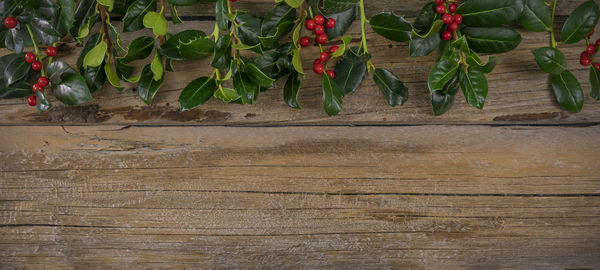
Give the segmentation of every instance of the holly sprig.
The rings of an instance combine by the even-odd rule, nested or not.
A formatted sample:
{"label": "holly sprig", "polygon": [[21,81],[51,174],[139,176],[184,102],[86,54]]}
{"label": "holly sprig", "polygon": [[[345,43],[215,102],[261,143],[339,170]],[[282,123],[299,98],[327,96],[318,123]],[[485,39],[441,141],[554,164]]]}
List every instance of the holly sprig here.
{"label": "holly sprig", "polygon": [[600,10],[597,4],[592,0],[583,3],[574,9],[562,26],[560,33],[560,41],[557,41],[557,33],[555,33],[555,19],[557,0],[546,2],[542,0],[527,0],[522,15],[519,20],[522,26],[531,31],[542,32],[549,32],[551,40],[551,46],[539,48],[532,51],[536,62],[542,71],[550,74],[552,91],[558,103],[566,110],[570,112],[578,112],[582,110],[584,102],[584,95],[583,90],[578,80],[571,71],[567,70],[567,61],[564,55],[557,47],[563,44],[573,44],[585,40],[586,46],[580,57],[580,65],[585,66],[590,66],[589,78],[591,86],[591,96],[600,101],[600,63],[592,60],[597,52],[600,45],[600,39],[592,43],[590,39],[592,35],[600,17]]}

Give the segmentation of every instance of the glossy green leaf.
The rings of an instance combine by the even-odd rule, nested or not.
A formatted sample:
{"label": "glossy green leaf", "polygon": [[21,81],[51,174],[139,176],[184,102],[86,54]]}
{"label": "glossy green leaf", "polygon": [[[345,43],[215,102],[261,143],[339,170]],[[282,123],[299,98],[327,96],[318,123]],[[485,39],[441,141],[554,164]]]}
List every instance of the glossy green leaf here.
{"label": "glossy green leaf", "polygon": [[0,85],[0,98],[5,99],[16,98],[20,98],[25,97],[31,95],[32,91],[32,88],[30,84],[26,82],[22,81],[19,81],[11,85]]}
{"label": "glossy green leaf", "polygon": [[229,21],[227,17],[228,12],[227,1],[230,1],[228,0],[219,0],[216,2],[216,6],[215,19],[217,24],[220,29],[227,30],[229,27]]}
{"label": "glossy green leaf", "polygon": [[71,74],[67,76],[64,76],[62,82],[56,85],[53,85],[53,95],[59,100],[65,104],[74,106],[88,102],[93,99],[88,88],[86,81],[81,75],[77,74]]}
{"label": "glossy green leaf", "polygon": [[498,63],[498,57],[494,56],[489,56],[487,62],[482,62],[480,58],[474,53],[469,53],[466,57],[467,64],[473,69],[475,69],[484,73],[488,73],[492,72]]}
{"label": "glossy green leaf", "polygon": [[55,60],[47,67],[46,72],[46,77],[48,78],[52,85],[56,85],[58,84],[69,76],[73,74],[79,74],[74,69],[65,62],[59,60]]}
{"label": "glossy green leaf", "polygon": [[98,32],[90,37],[84,45],[77,59],[76,64],[77,67],[82,73],[84,69],[83,64],[83,62],[85,57],[88,53],[91,50],[100,43],[101,39],[101,36]]}
{"label": "glossy green leaf", "polygon": [[374,80],[383,94],[385,98],[389,105],[393,107],[398,105],[402,105],[408,98],[408,88],[404,86],[403,82],[398,79],[393,73],[385,69],[378,68],[374,70],[373,77]]}
{"label": "glossy green leaf", "polygon": [[432,1],[425,5],[421,10],[418,15],[413,24],[414,29],[421,33],[428,32],[431,27],[436,19],[440,19],[440,16],[435,12],[436,4]]}
{"label": "glossy green leaf", "polygon": [[466,27],[462,29],[462,33],[466,36],[469,46],[473,51],[481,53],[499,53],[511,51],[519,45],[522,39],[519,33],[508,27]]}
{"label": "glossy green leaf", "polygon": [[122,87],[121,86],[119,77],[116,72],[115,70],[110,63],[106,63],[104,66],[104,71],[107,78],[110,84],[114,86],[116,88],[121,92],[122,92],[124,88]]}
{"label": "glossy green leaf", "polygon": [[342,12],[352,8],[356,6],[359,2],[359,0],[323,0],[323,9],[325,12],[330,14]]}
{"label": "glossy green leaf", "polygon": [[179,48],[181,43],[186,44],[190,42],[199,38],[206,38],[206,34],[204,32],[197,30],[185,30],[178,33],[169,38],[163,43],[159,49],[161,55],[165,56],[170,59],[177,60],[186,60],[180,53]]}
{"label": "glossy green leaf", "polygon": [[565,22],[561,31],[561,41],[565,43],[570,44],[575,43],[585,38],[594,28],[597,24],[600,16],[600,10],[597,4],[592,0],[590,0],[585,2],[576,8],[569,16]]}
{"label": "glossy green leaf", "polygon": [[179,97],[180,110],[183,111],[190,110],[198,107],[203,104],[211,98],[215,92],[216,87],[216,83],[213,78],[205,77],[201,77],[194,80],[187,85],[182,91]]}
{"label": "glossy green leaf", "polygon": [[79,42],[82,42],[85,37],[87,37],[91,29],[93,28],[97,21],[99,17],[99,13],[97,12],[96,12],[89,17],[84,25],[83,24],[79,30],[79,31],[77,36],[75,36]]}
{"label": "glossy green leaf", "polygon": [[162,13],[158,13],[153,11],[150,11],[144,16],[143,21],[143,25],[147,28],[152,29],[153,33],[157,36],[163,36],[167,34],[168,30],[168,23],[164,17]]}
{"label": "glossy green leaf", "polygon": [[332,55],[331,53],[331,58],[336,58],[341,56],[344,55],[349,45],[352,40],[352,38],[351,36],[347,36],[341,39],[342,43],[342,47],[341,45]]}
{"label": "glossy green leaf", "polygon": [[45,95],[42,91],[37,91],[35,94],[37,103],[36,106],[37,109],[40,114],[47,111],[51,108],[52,108],[52,105]]}
{"label": "glossy green leaf", "polygon": [[341,36],[345,34],[356,19],[359,13],[359,9],[356,4],[354,7],[347,10],[339,13],[330,14],[326,14],[326,18],[333,19],[336,21],[336,26],[333,28],[325,28],[325,32],[329,39],[334,39]]}
{"label": "glossy green leaf", "polygon": [[238,31],[238,36],[241,42],[246,45],[251,46],[257,45],[261,43],[259,37],[261,34],[261,30],[262,20],[254,15],[247,13],[242,13],[236,17],[236,23],[239,25],[237,29]]}
{"label": "glossy green leaf", "polygon": [[457,92],[458,92],[459,86],[458,74],[454,75],[445,85],[442,90],[437,90],[432,93],[431,98],[432,107],[435,115],[440,115],[445,113],[451,109],[454,104]]}
{"label": "glossy green leaf", "polygon": [[211,64],[214,68],[221,69],[226,69],[230,66],[232,57],[231,51],[232,41],[230,35],[224,35],[219,38],[214,49],[214,55]]}
{"label": "glossy green leaf", "polygon": [[457,8],[456,13],[461,14],[463,18],[463,23],[468,26],[484,27],[499,26],[517,19],[523,10],[523,5],[522,0],[468,0]]}
{"label": "glossy green leaf", "polygon": [[223,86],[219,85],[213,96],[214,97],[223,101],[227,103],[231,103],[232,102],[240,99],[240,97],[236,92],[234,89],[222,87]]}
{"label": "glossy green leaf", "polygon": [[120,60],[124,63],[129,63],[133,61],[147,58],[152,52],[155,44],[155,39],[151,37],[145,36],[140,36],[135,39],[130,43],[128,47],[127,52]]}
{"label": "glossy green leaf", "polygon": [[303,75],[304,75],[303,66],[300,51],[300,49],[295,49],[294,51],[293,49],[292,62],[293,66],[295,71]]}
{"label": "glossy green leaf", "polygon": [[402,17],[394,14],[390,12],[383,12],[371,18],[369,22],[373,30],[378,34],[390,40],[400,42],[405,42],[410,40],[411,36],[412,26]]}
{"label": "glossy green leaf", "polygon": [[169,3],[169,7],[171,15],[171,19],[174,25],[175,24],[179,24],[183,23],[183,22],[179,16],[178,14],[177,7],[171,3]]}
{"label": "glossy green leaf", "polygon": [[238,69],[233,76],[233,82],[234,88],[240,97],[243,104],[252,104],[254,100],[256,95],[258,95],[259,91],[259,86],[253,82],[249,75],[242,71]]}
{"label": "glossy green leaf", "polygon": [[292,21],[285,21],[278,25],[277,25],[275,33],[271,35],[267,36],[260,36],[259,39],[261,43],[265,47],[269,48],[273,45],[283,36],[291,31],[294,26],[294,22]]}
{"label": "glossy green leaf", "polygon": [[299,92],[301,88],[301,74],[292,70],[285,84],[284,89],[283,98],[285,102],[289,107],[297,109],[301,109],[301,108],[298,102],[298,98]]}
{"label": "glossy green leaf", "polygon": [[109,30],[110,34],[109,37],[111,41],[113,46],[115,49],[117,53],[123,53],[127,51],[124,47],[123,47],[118,29],[109,22],[106,25]]}
{"label": "glossy green leaf", "polygon": [[551,13],[550,8],[546,5],[544,0],[523,0],[523,10],[519,17],[519,21],[522,26],[531,31],[539,32],[548,31],[551,29]]}
{"label": "glossy green leaf", "polygon": [[584,101],[584,96],[583,91],[580,84],[576,78],[569,70],[565,70],[562,74],[556,75],[551,75],[551,87],[554,95],[559,104],[565,109],[570,112],[578,112],[582,109]]}
{"label": "glossy green leaf", "polygon": [[353,47],[346,51],[346,53],[338,61],[335,68],[335,81],[341,93],[345,96],[356,91],[364,79],[366,74],[368,57],[366,57],[360,52],[358,47]]}
{"label": "glossy green leaf", "polygon": [[162,62],[162,58],[158,52],[158,50],[157,50],[151,63],[151,70],[153,73],[154,74],[153,79],[156,81],[160,80],[160,78],[162,78],[164,74],[164,67]]}
{"label": "glossy green leaf", "polygon": [[109,12],[113,12],[112,11],[114,4],[114,0],[96,0],[98,3],[107,7]]}
{"label": "glossy green leaf", "polygon": [[108,45],[107,44],[103,39],[102,41],[89,51],[85,57],[84,56],[83,65],[84,68],[91,67],[95,67],[100,66],[100,65],[104,60],[106,53]]}
{"label": "glossy green leaf", "polygon": [[152,102],[157,92],[162,84],[164,79],[164,75],[157,81],[153,80],[154,75],[151,69],[150,63],[143,68],[139,82],[138,87],[138,92],[139,96],[146,104],[151,105]]}
{"label": "glossy green leaf", "polygon": [[323,97],[323,106],[326,113],[331,116],[336,115],[341,111],[342,107],[342,103],[343,95],[335,81],[328,75],[324,74],[322,79]]}
{"label": "glossy green leaf", "polygon": [[469,104],[474,107],[482,110],[487,96],[488,90],[488,85],[487,80],[484,73],[477,70],[470,69],[466,72],[464,68],[460,68],[459,73],[459,83],[466,101]]}
{"label": "glossy green leaf", "polygon": [[70,29],[71,36],[75,37],[79,37],[80,28],[84,27],[84,25],[87,25],[88,19],[95,13],[95,9],[96,1],[94,0],[81,0],[77,6],[74,16],[74,20],[71,28],[66,29]]}
{"label": "glossy green leaf", "polygon": [[557,49],[550,47],[542,47],[544,48],[539,48],[532,51],[535,60],[540,69],[546,72],[551,74],[558,75],[567,69],[567,62],[565,57],[563,53]]}
{"label": "glossy green leaf", "polygon": [[132,4],[130,5],[123,19],[123,26],[124,32],[132,32],[140,30],[144,28],[143,20],[145,16],[148,12],[156,10],[156,4],[155,0],[137,0]]}
{"label": "glossy green leaf", "polygon": [[58,20],[57,31],[63,36],[67,34],[73,25],[75,20],[75,1],[71,0],[57,0],[57,4],[59,5],[60,9],[59,18]]}
{"label": "glossy green leaf", "polygon": [[90,91],[91,92],[93,92],[100,88],[106,83],[107,79],[104,69],[105,62],[104,62],[98,67],[89,67],[82,70],[82,75],[85,79],[87,84]]}
{"label": "glossy green leaf", "polygon": [[295,20],[296,10],[283,2],[278,4],[269,11],[265,16],[262,22],[261,29],[261,36],[265,37],[274,35],[277,31],[277,27],[283,23]]}
{"label": "glossy green leaf", "polygon": [[275,79],[273,79],[268,76],[254,64],[251,60],[247,60],[246,62],[245,60],[245,68],[252,81],[262,87],[266,87],[268,88],[272,87],[272,86],[275,81]]}
{"label": "glossy green leaf", "polygon": [[416,57],[428,55],[440,46],[441,39],[440,35],[432,35],[425,38],[416,37],[411,40],[409,44],[410,54],[411,57]]}
{"label": "glossy green leaf", "polygon": [[25,62],[23,58],[16,58],[6,65],[6,66],[2,73],[6,82],[6,85],[10,85],[24,78],[31,70],[31,64]]}
{"label": "glossy green leaf", "polygon": [[430,71],[428,79],[428,87],[431,93],[437,90],[442,90],[445,85],[455,76],[459,66],[458,62],[456,61],[454,57],[445,57],[436,62]]}
{"label": "glossy green leaf", "polygon": [[600,100],[600,71],[593,67],[590,67],[590,75],[589,73],[591,88],[590,96],[596,99],[596,100]]}
{"label": "glossy green leaf", "polygon": [[201,59],[213,55],[214,51],[215,45],[214,41],[213,41],[207,37],[198,38],[188,41],[184,41],[180,40],[178,46],[179,52],[183,59]]}

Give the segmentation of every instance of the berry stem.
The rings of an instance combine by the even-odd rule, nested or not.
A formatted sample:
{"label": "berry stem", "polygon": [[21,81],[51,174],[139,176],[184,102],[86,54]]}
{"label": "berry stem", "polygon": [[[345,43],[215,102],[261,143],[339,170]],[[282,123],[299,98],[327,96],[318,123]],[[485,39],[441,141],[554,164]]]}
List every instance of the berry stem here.
{"label": "berry stem", "polygon": [[361,22],[362,46],[364,50],[365,53],[368,53],[367,43],[366,34],[366,29],[365,31],[367,19],[366,18],[365,11],[364,0],[360,0],[360,8],[361,18]]}
{"label": "berry stem", "polygon": [[[35,52],[37,59],[42,59],[41,57],[39,48],[35,40],[33,33],[29,24],[26,24],[27,29],[33,44]],[[45,71],[42,64],[41,75],[44,76],[45,76]]]}
{"label": "berry stem", "polygon": [[551,27],[550,31],[551,35],[552,47],[555,48],[557,47],[557,43],[555,38],[554,27],[555,14],[556,8],[557,0],[553,0],[552,9],[551,25],[549,26]]}

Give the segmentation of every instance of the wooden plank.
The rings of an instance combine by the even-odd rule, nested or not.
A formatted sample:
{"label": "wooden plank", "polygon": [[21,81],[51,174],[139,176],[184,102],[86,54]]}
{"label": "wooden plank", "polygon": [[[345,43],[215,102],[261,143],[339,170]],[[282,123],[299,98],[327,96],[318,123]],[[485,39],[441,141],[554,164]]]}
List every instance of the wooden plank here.
{"label": "wooden plank", "polygon": [[[426,81],[429,70],[436,59],[435,55],[417,58],[408,58],[408,47],[406,43],[392,43],[369,31],[368,36],[375,65],[393,70],[410,88],[409,100],[404,106],[393,108],[387,105],[373,80],[368,76],[360,90],[344,99],[344,109],[338,117],[327,117],[321,106],[322,91],[319,78],[307,69],[307,76],[300,94],[301,110],[295,110],[286,106],[282,100],[282,80],[274,88],[261,94],[258,102],[251,106],[228,105],[214,99],[199,109],[179,114],[177,100],[181,89],[194,78],[211,73],[207,60],[175,64],[177,72],[168,74],[162,89],[158,93],[153,106],[146,106],[132,89],[119,94],[113,87],[106,87],[94,93],[95,99],[93,103],[75,107],[64,106],[54,101],[56,107],[49,112],[40,115],[21,99],[0,100],[0,125],[77,123],[189,125],[278,125],[301,124],[337,125],[358,124],[381,124],[385,125],[427,123],[483,123],[487,124],[544,123],[596,123],[600,114],[600,103],[589,96],[588,69],[578,65],[579,53],[583,44],[569,45],[565,51],[570,67],[581,82],[586,94],[586,104],[582,113],[574,114],[566,112],[557,105],[550,91],[548,76],[537,68],[530,50],[548,45],[548,36],[543,33],[522,32],[523,42],[515,51],[500,55],[500,63],[494,72],[488,76],[490,88],[485,108],[481,111],[468,106],[460,94],[452,111],[440,117],[433,116]],[[61,46],[61,54],[67,62],[74,63],[81,49],[72,42]],[[176,31],[192,28],[211,32],[212,22],[193,21],[175,27]],[[316,55],[318,48],[312,47],[305,52],[304,67],[311,67],[310,55]],[[356,23],[348,33],[355,37],[360,37],[360,27]],[[125,45],[141,33],[123,35]]]}
{"label": "wooden plank", "polygon": [[270,128],[228,127],[123,127],[106,125],[87,127],[9,126],[0,130],[0,265],[18,268],[74,268],[140,266],[151,268],[379,268],[416,269],[450,268],[501,269],[548,269],[597,268],[600,264],[600,166],[600,126],[570,127],[409,126],[405,127],[277,127]]}

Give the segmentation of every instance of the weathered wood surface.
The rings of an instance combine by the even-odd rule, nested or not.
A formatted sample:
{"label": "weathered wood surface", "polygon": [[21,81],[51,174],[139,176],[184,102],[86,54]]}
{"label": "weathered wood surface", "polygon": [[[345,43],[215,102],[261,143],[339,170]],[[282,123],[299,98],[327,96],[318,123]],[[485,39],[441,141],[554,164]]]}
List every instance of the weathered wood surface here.
{"label": "weathered wood surface", "polygon": [[[586,100],[583,112],[573,115],[561,109],[555,101],[550,89],[549,76],[538,69],[531,53],[532,49],[549,46],[549,34],[521,31],[524,40],[516,50],[500,55],[500,64],[488,77],[490,89],[484,110],[478,110],[467,105],[461,93],[457,97],[457,102],[451,111],[442,116],[433,116],[426,82],[428,74],[437,56],[409,58],[407,43],[390,42],[368,30],[368,38],[375,65],[391,69],[409,86],[409,99],[404,106],[389,107],[369,74],[357,92],[345,98],[342,113],[336,117],[327,117],[321,106],[322,92],[319,77],[310,71],[312,60],[319,50],[315,47],[303,51],[304,65],[308,74],[301,91],[299,101],[303,109],[295,110],[286,106],[282,99],[283,80],[278,82],[275,88],[261,94],[258,101],[253,106],[228,105],[213,99],[199,109],[179,114],[178,94],[192,79],[212,73],[208,60],[176,63],[176,73],[167,73],[164,85],[157,94],[153,106],[148,106],[141,101],[133,88],[121,93],[108,86],[94,93],[95,100],[91,103],[75,107],[65,106],[53,99],[55,108],[41,115],[27,105],[24,99],[0,100],[0,125],[45,124],[78,124],[93,123],[127,125],[131,124],[190,125],[353,125],[438,124],[459,123],[500,124],[597,123],[600,119],[600,103],[589,96],[588,68],[579,65],[579,54],[585,46],[583,42],[573,45],[563,46],[569,65],[583,86]],[[409,1],[378,1],[370,1],[369,11],[390,10],[404,10],[403,14],[414,16],[422,4]],[[213,22],[193,20],[172,27],[173,31],[197,29],[212,33]],[[59,48],[62,59],[74,63],[81,47],[70,41]],[[193,14],[197,16],[209,16],[213,13],[211,6],[203,4],[180,10],[181,14]],[[258,10],[269,5],[264,0],[235,3],[242,9]],[[577,1],[559,1],[563,6],[559,13],[565,14],[577,5]],[[125,44],[141,34],[152,35],[147,31],[122,35]],[[360,35],[359,23],[355,23],[348,34],[358,39]]]}
{"label": "weathered wood surface", "polygon": [[598,269],[600,265],[600,127],[497,127],[475,126],[352,127],[276,127],[272,128],[220,127],[123,127],[106,125],[90,127],[4,127],[0,129],[0,205],[0,266],[7,268],[121,268],[125,265],[154,268],[335,268],[456,269]]}

